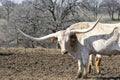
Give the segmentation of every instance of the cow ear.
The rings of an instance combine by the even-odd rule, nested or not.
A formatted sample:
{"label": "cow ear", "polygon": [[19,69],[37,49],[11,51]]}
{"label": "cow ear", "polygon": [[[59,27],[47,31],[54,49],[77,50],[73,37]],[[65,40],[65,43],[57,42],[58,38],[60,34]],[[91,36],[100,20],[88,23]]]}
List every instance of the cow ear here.
{"label": "cow ear", "polygon": [[53,43],[57,42],[58,38],[57,37],[53,37],[52,39],[51,37],[51,42]]}

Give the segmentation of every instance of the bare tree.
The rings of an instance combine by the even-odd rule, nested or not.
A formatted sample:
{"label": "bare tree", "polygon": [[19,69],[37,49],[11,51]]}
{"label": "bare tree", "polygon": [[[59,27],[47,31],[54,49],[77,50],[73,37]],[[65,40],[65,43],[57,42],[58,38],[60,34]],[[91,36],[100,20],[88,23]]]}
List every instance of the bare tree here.
{"label": "bare tree", "polygon": [[[37,17],[38,15],[36,14],[40,12],[36,12],[36,10],[34,10],[33,6],[33,2],[31,1],[25,0],[27,1],[24,1],[21,5],[17,6],[14,13],[16,14],[12,15],[16,17],[14,19],[13,17],[13,22],[15,25],[16,32],[17,36],[16,34],[17,42],[18,46],[19,44],[19,39],[18,35],[19,35],[17,31],[17,27],[21,27],[24,31],[33,36],[35,36],[39,25],[39,18]],[[24,43],[29,47],[35,47],[35,46],[34,42],[30,40],[25,40],[28,42]]]}
{"label": "bare tree", "polygon": [[[81,0],[81,1],[80,5],[79,5],[84,12],[88,11],[86,12],[89,12],[85,14],[89,15],[87,14],[89,13],[93,13],[94,19],[96,19],[98,15],[99,9],[100,0]],[[90,15],[91,17],[91,14]]]}
{"label": "bare tree", "polygon": [[118,5],[116,6],[118,6],[117,10],[118,14],[118,20],[120,20],[120,0],[118,0]]}
{"label": "bare tree", "polygon": [[106,9],[111,19],[114,20],[114,15],[118,8],[118,1],[116,0],[102,0],[102,2],[100,6],[105,9]]}
{"label": "bare tree", "polygon": [[2,6],[4,6],[4,8],[6,12],[7,19],[9,22],[11,12],[14,10],[15,4],[13,1],[9,0],[1,0]]}
{"label": "bare tree", "polygon": [[51,31],[54,32],[57,30],[63,29],[64,27],[63,26],[65,21],[67,20],[68,21],[69,20],[70,21],[68,18],[68,16],[72,15],[72,11],[73,13],[74,11],[73,7],[77,5],[76,4],[77,0],[36,0],[36,2],[38,3],[34,4],[34,7],[42,12],[45,12],[48,16],[51,21],[52,22],[48,21],[50,22],[47,22],[55,28]]}
{"label": "bare tree", "polygon": [[[27,0],[23,2],[22,3],[22,4],[17,7],[16,10],[16,19],[15,17],[14,21],[16,25],[17,26],[21,27],[23,31],[31,35],[35,36],[40,35],[38,36],[42,35],[41,36],[46,34],[55,32],[62,29],[66,29],[66,27],[67,27],[73,23],[77,22],[81,20],[80,16],[82,16],[78,13],[79,12],[77,11],[82,12],[80,11],[76,8],[80,2],[78,1],[80,0],[37,0],[31,1]],[[33,43],[35,42],[32,42],[32,45],[34,45]],[[30,41],[29,39],[28,42]],[[17,39],[19,39],[18,37]]]}
{"label": "bare tree", "polygon": [[[39,36],[45,35],[51,33],[56,32],[56,31],[65,29],[72,24],[78,22],[83,21],[96,19],[99,12],[99,8],[100,2],[102,0],[22,0],[24,1],[20,4],[15,4],[13,1],[9,0],[0,0],[2,2],[2,6],[0,6],[1,13],[0,11],[1,16],[0,17],[7,20],[7,25],[6,23],[5,28],[4,30],[9,34],[6,34],[6,38],[10,38],[6,41],[8,41],[10,45],[11,42],[10,41],[14,40],[14,42],[18,45],[22,43],[28,46],[25,47],[35,47],[38,45],[44,46],[49,46],[50,42],[51,41],[48,41],[45,43],[40,42],[32,41],[22,36],[21,35],[17,30],[17,27],[21,28],[24,32],[30,35],[38,37]],[[102,1],[101,6],[104,7],[105,7],[106,10],[111,11],[111,10],[108,9],[107,6],[103,6],[103,2],[108,2],[106,1]],[[114,12],[116,11],[116,7],[115,6]],[[111,16],[111,12],[109,13]],[[14,36],[15,37],[10,37],[12,36]],[[115,0],[116,3],[117,0]],[[38,43],[37,45],[35,44]],[[109,1],[111,0],[107,0]],[[114,19],[114,16],[113,17]]]}
{"label": "bare tree", "polygon": [[[78,18],[75,18],[74,15],[75,9],[74,9],[76,5],[77,0],[36,0],[32,1],[26,0],[27,1],[23,1],[22,4],[17,7],[16,6],[14,17],[15,17],[13,22],[15,22],[15,25],[21,27],[23,31],[24,30],[27,33],[31,35],[35,36],[39,35],[40,36],[39,34],[41,34],[41,36],[49,33],[58,31],[59,30],[64,29],[69,25],[71,25],[67,22],[71,22],[76,21],[74,20]],[[34,43],[33,41],[32,44]],[[17,39],[19,39],[18,37]],[[29,39],[28,41],[30,41]]]}
{"label": "bare tree", "polygon": [[94,17],[94,19],[98,19],[97,18],[99,12],[99,8],[100,0],[90,0],[93,13]]}

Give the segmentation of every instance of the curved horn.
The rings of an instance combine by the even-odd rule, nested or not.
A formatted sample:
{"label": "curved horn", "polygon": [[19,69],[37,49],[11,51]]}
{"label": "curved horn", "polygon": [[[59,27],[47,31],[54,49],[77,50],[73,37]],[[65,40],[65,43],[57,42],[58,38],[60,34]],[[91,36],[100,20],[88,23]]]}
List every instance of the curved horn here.
{"label": "curved horn", "polygon": [[57,34],[55,33],[50,34],[39,38],[33,37],[29,35],[28,35],[23,32],[18,28],[18,31],[24,35],[26,37],[31,39],[32,40],[40,41],[43,40],[54,37],[56,37]]}
{"label": "curved horn", "polygon": [[99,17],[98,19],[93,26],[89,27],[90,28],[80,30],[78,29],[71,30],[70,32],[83,33],[89,32],[90,31],[95,28],[95,27],[101,18],[103,16]]}

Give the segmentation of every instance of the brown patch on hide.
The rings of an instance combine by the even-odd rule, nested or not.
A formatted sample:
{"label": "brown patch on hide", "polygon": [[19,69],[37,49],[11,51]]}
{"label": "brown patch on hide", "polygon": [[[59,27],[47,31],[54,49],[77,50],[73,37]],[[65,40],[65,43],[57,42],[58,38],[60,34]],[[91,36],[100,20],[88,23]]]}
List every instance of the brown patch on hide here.
{"label": "brown patch on hide", "polygon": [[75,33],[71,35],[70,36],[70,42],[71,50],[73,51],[77,51],[77,37]]}
{"label": "brown patch on hide", "polygon": [[51,39],[52,44],[53,43],[57,42],[58,38],[54,37],[52,38]]}

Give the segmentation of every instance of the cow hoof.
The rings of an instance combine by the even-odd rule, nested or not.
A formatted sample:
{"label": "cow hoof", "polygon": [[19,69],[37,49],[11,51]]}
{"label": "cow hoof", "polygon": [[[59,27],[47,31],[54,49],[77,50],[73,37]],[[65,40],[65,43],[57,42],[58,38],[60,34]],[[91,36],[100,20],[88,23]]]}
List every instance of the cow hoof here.
{"label": "cow hoof", "polygon": [[82,77],[82,73],[79,73],[76,77],[76,79],[81,78]]}
{"label": "cow hoof", "polygon": [[103,75],[99,72],[100,73],[97,73],[95,74],[99,76]]}
{"label": "cow hoof", "polygon": [[81,77],[83,78],[81,79],[87,79],[87,75],[85,75]]}
{"label": "cow hoof", "polygon": [[97,72],[97,75],[100,75],[101,73],[102,72]]}

